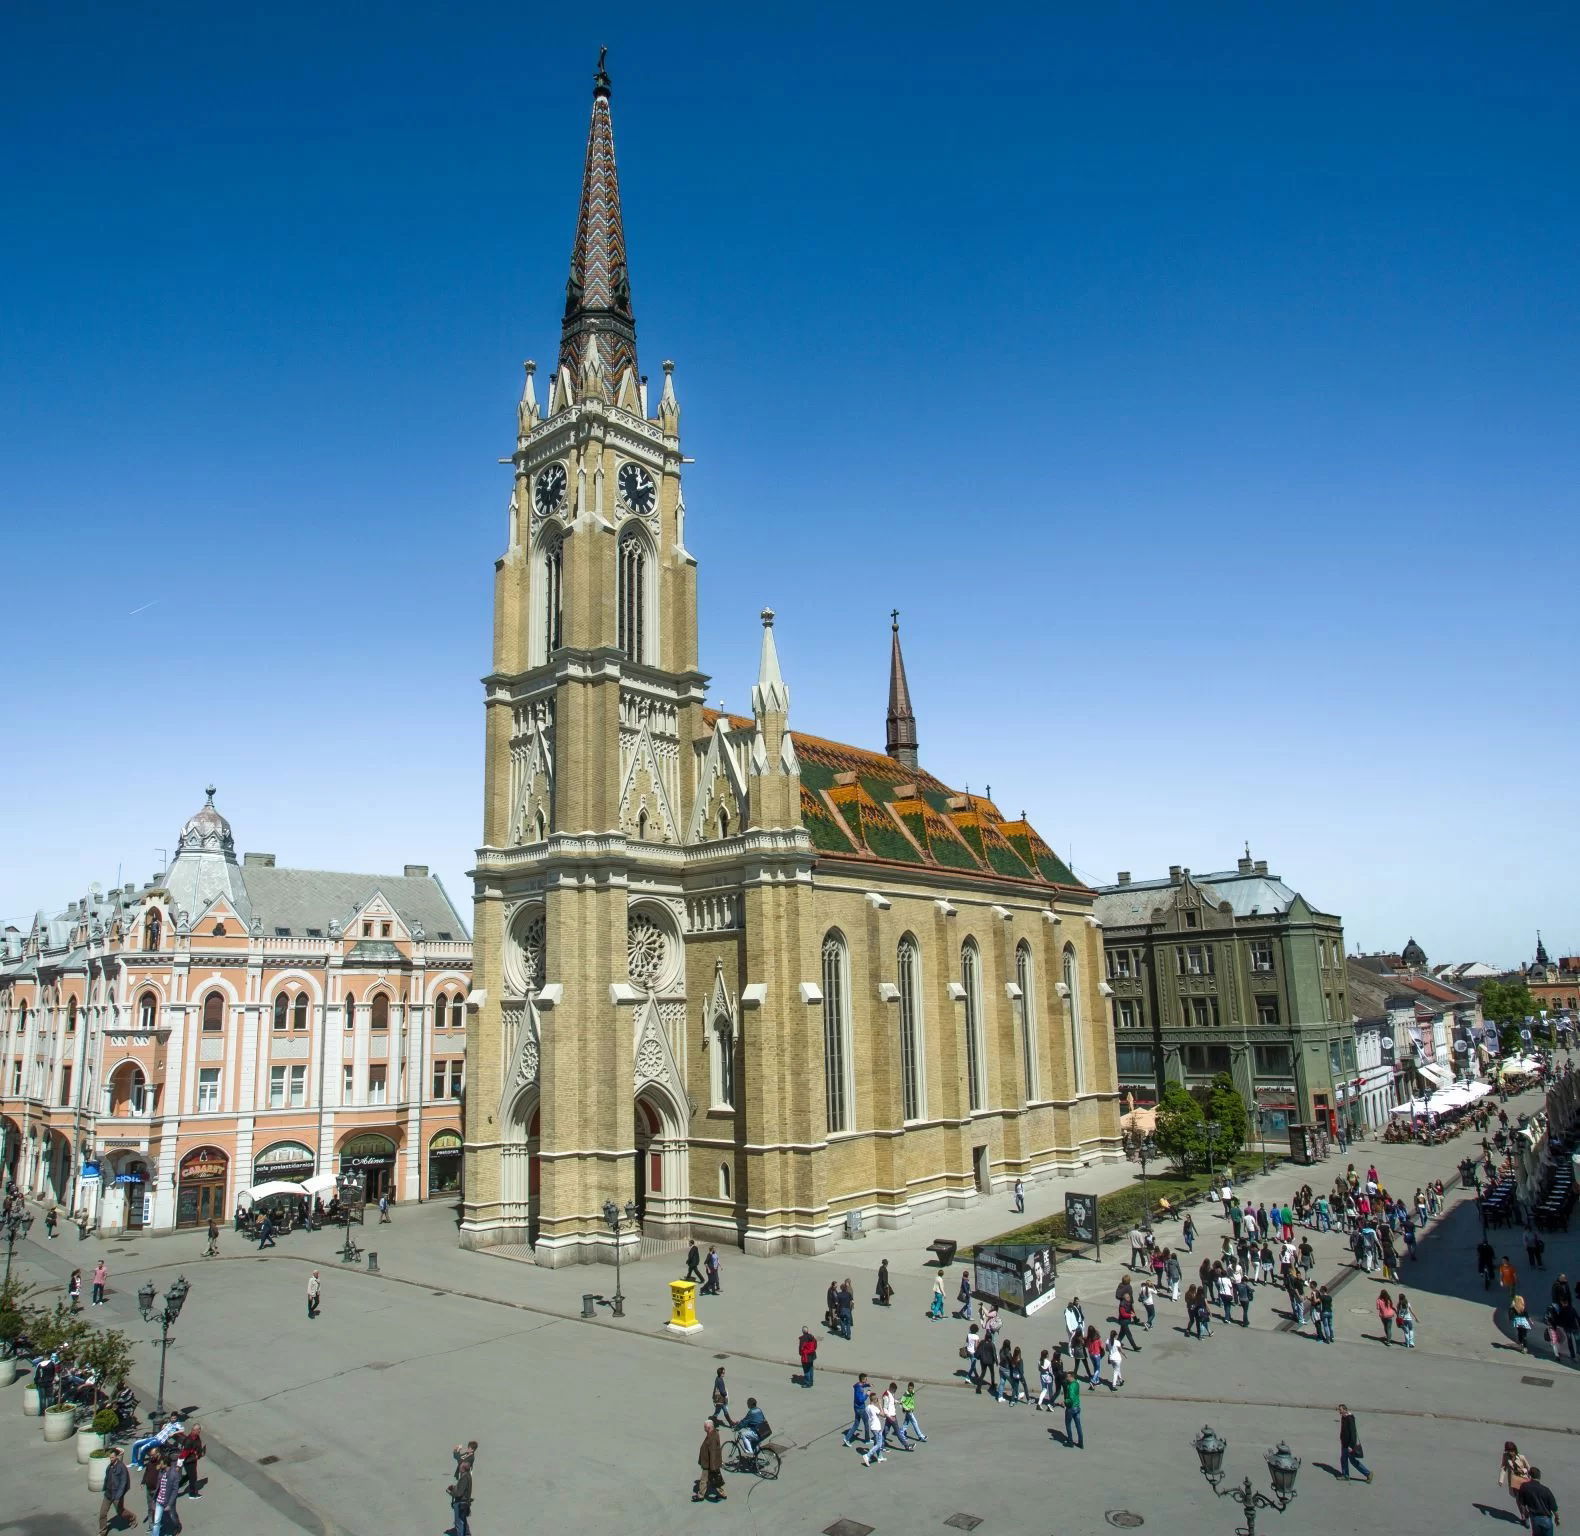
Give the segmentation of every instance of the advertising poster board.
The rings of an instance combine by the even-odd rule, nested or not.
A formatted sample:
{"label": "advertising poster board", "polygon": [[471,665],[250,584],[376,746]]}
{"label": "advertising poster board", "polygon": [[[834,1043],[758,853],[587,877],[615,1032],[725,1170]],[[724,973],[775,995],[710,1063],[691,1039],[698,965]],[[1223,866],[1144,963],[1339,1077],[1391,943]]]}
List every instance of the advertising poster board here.
{"label": "advertising poster board", "polygon": [[977,1247],[974,1251],[974,1294],[993,1301],[1000,1309],[1010,1309],[1029,1316],[1055,1298],[1056,1258],[1052,1243],[1044,1244],[1000,1244]]}

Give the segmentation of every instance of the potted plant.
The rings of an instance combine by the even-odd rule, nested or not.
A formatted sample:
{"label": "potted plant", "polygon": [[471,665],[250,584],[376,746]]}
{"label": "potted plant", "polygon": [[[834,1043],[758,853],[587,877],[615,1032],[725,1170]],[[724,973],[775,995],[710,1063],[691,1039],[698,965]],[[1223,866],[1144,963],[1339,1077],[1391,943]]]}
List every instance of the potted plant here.
{"label": "potted plant", "polygon": [[17,1276],[0,1284],[0,1386],[8,1385],[15,1380],[21,1369],[19,1358],[23,1340],[30,1332],[32,1318],[39,1310],[31,1302],[41,1287],[23,1281]]}
{"label": "potted plant", "polygon": [[87,1474],[87,1485],[90,1491],[102,1492],[105,1484],[110,1451],[102,1448],[93,1450],[86,1462]]}
{"label": "potted plant", "polygon": [[120,1421],[113,1409],[102,1408],[95,1414],[90,1422],[79,1424],[76,1435],[76,1456],[79,1463],[87,1464],[92,1454],[107,1448],[109,1435],[114,1431]]}
{"label": "potted plant", "polygon": [[76,1433],[76,1420],[77,1406],[72,1403],[53,1403],[45,1411],[43,1417],[44,1438],[46,1442],[61,1442],[70,1438]]}

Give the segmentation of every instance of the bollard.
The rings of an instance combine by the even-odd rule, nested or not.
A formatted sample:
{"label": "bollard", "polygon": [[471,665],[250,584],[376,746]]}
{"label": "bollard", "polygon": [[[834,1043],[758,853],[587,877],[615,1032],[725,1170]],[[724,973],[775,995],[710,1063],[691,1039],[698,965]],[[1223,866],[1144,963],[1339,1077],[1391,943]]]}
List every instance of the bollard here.
{"label": "bollard", "polygon": [[369,1250],[367,1254],[367,1268],[369,1273],[379,1273],[378,1255],[376,1251]]}
{"label": "bollard", "polygon": [[599,1297],[593,1293],[583,1293],[581,1317],[586,1318],[591,1318],[595,1316],[595,1307]]}

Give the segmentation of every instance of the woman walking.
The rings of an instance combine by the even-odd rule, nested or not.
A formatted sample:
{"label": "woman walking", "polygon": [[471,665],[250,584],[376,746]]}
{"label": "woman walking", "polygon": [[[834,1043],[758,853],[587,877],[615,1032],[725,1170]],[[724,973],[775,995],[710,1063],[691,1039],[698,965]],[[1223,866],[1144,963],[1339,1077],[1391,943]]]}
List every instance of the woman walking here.
{"label": "woman walking", "polygon": [[1045,1408],[1051,1409],[1053,1398],[1053,1369],[1050,1351],[1044,1348],[1041,1353],[1038,1366],[1039,1376],[1039,1394],[1033,1406],[1036,1411],[1041,1411]]}
{"label": "woman walking", "polygon": [[1510,1304],[1510,1321],[1518,1346],[1522,1352],[1529,1352],[1529,1334],[1532,1325],[1523,1296],[1515,1295]]}
{"label": "woman walking", "polygon": [[1387,1290],[1382,1290],[1375,1305],[1382,1326],[1384,1346],[1391,1346],[1393,1338],[1393,1331],[1396,1318],[1396,1308]]}
{"label": "woman walking", "polygon": [[1150,1332],[1155,1324],[1157,1292],[1151,1281],[1144,1281],[1141,1287],[1138,1298],[1145,1315],[1144,1328]]}
{"label": "woman walking", "polygon": [[[1506,1441],[1500,1462],[1499,1484],[1507,1487],[1518,1511],[1519,1507],[1519,1492],[1530,1475],[1530,1466],[1527,1460],[1518,1450],[1514,1441]],[[1523,1512],[1520,1513],[1521,1523],[1525,1523]]]}
{"label": "woman walking", "polygon": [[67,1287],[70,1304],[70,1310],[73,1314],[80,1310],[80,1296],[82,1285],[81,1268],[73,1268]]}
{"label": "woman walking", "polygon": [[930,1320],[940,1320],[944,1317],[946,1300],[942,1274],[940,1273],[934,1276],[932,1299],[928,1316]]}
{"label": "woman walking", "polygon": [[1401,1330],[1404,1348],[1415,1348],[1415,1339],[1416,1317],[1406,1294],[1401,1291],[1397,1298],[1395,1309],[1397,1322]]}
{"label": "woman walking", "polygon": [[1180,1298],[1180,1288],[1182,1280],[1182,1270],[1177,1257],[1171,1249],[1166,1251],[1164,1274],[1169,1286],[1171,1302],[1178,1302]]}
{"label": "woman walking", "polygon": [[1107,1356],[1110,1369],[1110,1378],[1109,1383],[1111,1390],[1117,1391],[1122,1383],[1124,1354],[1118,1331],[1116,1330],[1110,1333],[1107,1349]]}
{"label": "woman walking", "polygon": [[1089,1379],[1092,1385],[1102,1384],[1102,1363],[1105,1351],[1101,1336],[1094,1325],[1089,1325],[1085,1343],[1085,1347],[1088,1359]]}

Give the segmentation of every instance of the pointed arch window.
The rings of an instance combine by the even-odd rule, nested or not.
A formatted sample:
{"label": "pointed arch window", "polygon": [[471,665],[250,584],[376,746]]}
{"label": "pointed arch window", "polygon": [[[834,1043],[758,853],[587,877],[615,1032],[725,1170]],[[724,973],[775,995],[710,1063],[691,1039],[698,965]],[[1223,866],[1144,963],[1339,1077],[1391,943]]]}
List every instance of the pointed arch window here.
{"label": "pointed arch window", "polygon": [[378,994],[372,999],[370,1007],[370,1028],[375,1031],[386,1031],[389,1026],[389,1000],[387,994]]}
{"label": "pointed arch window", "polygon": [[645,538],[635,526],[628,526],[620,537],[618,545],[618,647],[629,660],[640,662],[645,658],[646,596],[648,553]]}
{"label": "pointed arch window", "polygon": [[850,1053],[849,976],[848,955],[843,935],[832,929],[825,938],[822,948],[822,973],[826,1114],[828,1133],[850,1130],[850,1102],[849,1079]]}
{"label": "pointed arch window", "polygon": [[150,910],[147,916],[145,924],[145,951],[157,951],[161,946],[162,920],[160,914],[157,910]]}
{"label": "pointed arch window", "polygon": [[1063,954],[1063,979],[1067,995],[1065,1002],[1069,1012],[1073,1064],[1074,1092],[1079,1095],[1086,1089],[1086,1067],[1082,1028],[1079,971],[1074,945],[1066,945]]}
{"label": "pointed arch window", "polygon": [[308,1027],[308,999],[305,991],[296,995],[292,1009],[292,1029],[298,1031],[305,1031]]}
{"label": "pointed arch window", "polygon": [[288,1021],[289,1001],[285,994],[282,993],[276,997],[273,1007],[273,1028],[278,1031],[284,1031],[287,1027]]}
{"label": "pointed arch window", "polygon": [[925,1112],[922,1075],[922,1030],[919,953],[915,939],[907,933],[900,941],[897,954],[902,1102],[903,1117],[907,1122],[922,1118]]}
{"label": "pointed arch window", "polygon": [[1019,1006],[1026,1102],[1030,1103],[1040,1098],[1037,1047],[1037,1020],[1034,965],[1030,945],[1023,940],[1016,948],[1016,978],[1020,993]]}
{"label": "pointed arch window", "polygon": [[543,591],[544,657],[546,661],[563,643],[563,573],[564,535],[556,530],[547,534],[543,547]]}
{"label": "pointed arch window", "polygon": [[727,1013],[720,1012],[712,1022],[710,1045],[711,1051],[710,1072],[713,1106],[717,1108],[733,1108],[735,1096],[735,1070],[733,1024]]}
{"label": "pointed arch window", "polygon": [[451,1029],[461,1029],[465,1027],[464,1004],[464,996],[458,992],[452,1000],[451,1011]]}
{"label": "pointed arch window", "polygon": [[224,998],[222,993],[214,989],[204,997],[202,1020],[202,1028],[205,1033],[221,1032],[223,1028],[224,1016]]}
{"label": "pointed arch window", "polygon": [[353,993],[347,992],[344,999],[344,1013],[345,1027],[349,1030],[354,1028],[355,1024],[356,1001]]}
{"label": "pointed arch window", "polygon": [[982,1037],[981,962],[976,943],[969,939],[962,945],[961,958],[962,984],[964,994],[968,1100],[972,1112],[982,1109],[985,1099],[984,1043]]}
{"label": "pointed arch window", "polygon": [[68,1001],[67,1008],[66,1029],[69,1034],[75,1032],[77,1026],[78,1008],[77,999],[73,998]]}
{"label": "pointed arch window", "polygon": [[158,1001],[154,992],[148,991],[142,994],[139,1000],[138,1023],[140,1029],[151,1030],[156,1027],[158,1014]]}
{"label": "pointed arch window", "polygon": [[730,831],[730,818],[728,808],[720,807],[718,814],[718,835],[720,839],[728,838]]}

